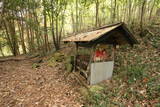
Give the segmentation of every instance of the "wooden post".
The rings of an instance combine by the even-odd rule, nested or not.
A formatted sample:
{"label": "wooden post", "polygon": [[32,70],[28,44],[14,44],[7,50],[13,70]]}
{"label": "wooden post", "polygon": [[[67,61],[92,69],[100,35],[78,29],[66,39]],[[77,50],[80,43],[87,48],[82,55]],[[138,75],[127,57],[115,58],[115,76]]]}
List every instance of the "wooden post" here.
{"label": "wooden post", "polygon": [[89,63],[87,69],[88,72],[89,70],[89,74],[87,80],[88,84],[90,84],[90,80],[91,76],[90,78],[91,74],[91,70],[90,67],[91,69],[91,64],[94,57],[94,54],[96,46],[95,44],[94,46],[92,46],[91,54]]}
{"label": "wooden post", "polygon": [[78,43],[76,41],[75,45],[76,44],[75,52],[74,61],[74,73],[76,70],[76,59],[78,51]]}
{"label": "wooden post", "polygon": [[113,44],[113,49],[112,56],[114,62],[115,56],[116,46],[117,45]]}

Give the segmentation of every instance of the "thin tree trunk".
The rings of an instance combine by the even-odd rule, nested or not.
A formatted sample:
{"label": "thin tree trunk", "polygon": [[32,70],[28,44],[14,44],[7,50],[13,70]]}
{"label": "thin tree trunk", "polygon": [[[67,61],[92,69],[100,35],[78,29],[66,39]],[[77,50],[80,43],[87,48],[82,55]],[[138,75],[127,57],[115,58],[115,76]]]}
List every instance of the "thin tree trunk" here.
{"label": "thin tree trunk", "polygon": [[76,0],[76,32],[78,32],[79,28],[79,24],[78,11],[78,0]]}
{"label": "thin tree trunk", "polygon": [[6,22],[4,19],[4,25],[6,33],[6,35],[8,46],[9,46],[12,53],[13,54],[14,54],[13,49],[13,47],[11,39],[9,35],[9,33]]}
{"label": "thin tree trunk", "polygon": [[76,32],[75,23],[73,12],[72,10],[71,13],[72,25],[73,33],[75,33]]}
{"label": "thin tree trunk", "polygon": [[129,9],[128,14],[128,23],[130,26],[131,22],[131,13],[132,5],[132,1],[130,0],[128,2]]}
{"label": "thin tree trunk", "polygon": [[26,51],[26,49],[24,37],[24,29],[23,20],[22,16],[23,16],[22,12],[20,12],[21,14],[21,20],[16,22],[18,23],[18,26],[20,36],[21,42],[23,53],[24,54],[28,53]]}
{"label": "thin tree trunk", "polygon": [[116,14],[116,10],[117,4],[116,0],[114,0],[114,3],[113,0],[111,0],[111,22],[114,23],[115,22]]}
{"label": "thin tree trunk", "polygon": [[53,5],[54,7],[53,3],[54,5],[53,0],[51,0],[51,18],[50,19],[51,23],[50,21],[51,25],[51,30],[53,42],[55,49],[57,47],[55,34],[54,27],[54,13],[53,8],[54,10]]}
{"label": "thin tree trunk", "polygon": [[[64,25],[64,21],[65,19],[64,18],[64,14],[63,14],[61,22],[61,28],[59,33],[59,37],[58,44],[60,49],[60,43],[62,35],[62,33]],[[64,11],[65,13],[65,10]]]}
{"label": "thin tree trunk", "polygon": [[43,0],[43,10],[44,24],[44,34],[45,48],[46,52],[49,51],[48,46],[48,38],[47,25],[47,21],[46,8],[46,2],[47,1]]}
{"label": "thin tree trunk", "polygon": [[29,26],[26,22],[26,30],[27,38],[28,46],[28,50],[31,54],[32,50],[31,46],[32,48],[31,43],[31,42],[29,30]]}
{"label": "thin tree trunk", "polygon": [[151,20],[152,14],[155,4],[156,0],[154,0],[153,3],[153,4],[150,11],[149,20]]}
{"label": "thin tree trunk", "polygon": [[34,44],[35,46],[34,41],[34,33],[32,28],[30,26],[29,28],[30,36],[30,41],[31,45],[30,45],[31,47],[31,51],[34,52],[35,52],[35,48]]}
{"label": "thin tree trunk", "polygon": [[96,2],[96,13],[95,26],[98,27],[99,25],[99,0],[96,0],[95,4]]}
{"label": "thin tree trunk", "polygon": [[13,55],[16,56],[20,54],[19,50],[18,41],[17,36],[16,38],[15,25],[14,20],[10,20],[12,21],[8,21],[8,26],[11,39],[13,46]]}
{"label": "thin tree trunk", "polygon": [[37,43],[38,48],[37,46],[38,51],[42,51],[41,47],[42,45],[43,44],[41,38],[42,40],[42,35],[40,29],[39,25],[40,27],[40,22],[39,24],[37,13],[35,13],[34,19],[37,25],[36,31],[35,31]]}
{"label": "thin tree trunk", "polygon": [[143,0],[142,6],[141,9],[141,17],[140,22],[141,34],[139,35],[143,36],[143,19],[144,13],[145,9],[144,11],[145,8],[146,0]]}

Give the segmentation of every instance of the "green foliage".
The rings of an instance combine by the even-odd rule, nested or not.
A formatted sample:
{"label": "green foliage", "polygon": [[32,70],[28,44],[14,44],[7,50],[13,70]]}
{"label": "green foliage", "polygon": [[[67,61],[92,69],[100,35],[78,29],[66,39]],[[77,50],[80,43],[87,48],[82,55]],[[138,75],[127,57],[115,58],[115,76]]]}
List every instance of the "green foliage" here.
{"label": "green foliage", "polygon": [[52,67],[54,67],[60,63],[63,63],[64,70],[68,72],[71,72],[73,69],[73,65],[70,63],[75,61],[72,60],[74,60],[74,56],[66,55],[64,53],[60,52],[55,52],[52,56],[48,61],[48,65]]}
{"label": "green foliage", "polygon": [[142,101],[146,99],[138,90],[135,89],[137,88],[130,88],[132,87],[128,88],[126,92],[124,93],[127,94],[128,94],[127,99],[130,99],[131,96],[135,96],[133,97],[135,98],[139,101]]}
{"label": "green foliage", "polygon": [[[90,29],[95,27],[95,22],[97,18],[98,20],[98,26],[102,26],[109,23],[115,23],[114,21],[118,22],[119,21],[123,21],[128,24],[129,27],[131,22],[136,25],[135,28],[137,28],[137,22],[141,16],[142,15],[138,13],[141,12],[141,6],[144,0],[128,0],[130,1],[124,0],[112,0],[114,1],[106,0],[51,0],[40,0],[42,1],[36,0],[2,0],[3,4],[4,4],[3,9],[4,11],[1,19],[6,21],[1,21],[4,22],[14,22],[14,26],[18,35],[18,40],[19,40],[23,39],[20,34],[23,32],[16,30],[20,27],[20,29],[24,28],[23,29],[24,36],[24,40],[26,47],[27,51],[28,47],[33,47],[33,49],[29,49],[29,50],[38,51],[48,47],[43,47],[45,44],[46,46],[45,41],[50,44],[50,43],[54,41],[54,44],[56,48],[56,44],[60,45],[60,43],[59,43],[63,37],[61,37],[69,33],[75,33]],[[149,15],[145,15],[147,13],[148,13],[152,12],[151,16],[155,16],[159,8],[160,2],[159,0],[147,0],[145,6],[148,9],[145,9],[144,13],[145,19],[147,24],[153,22],[147,19],[149,19]],[[154,47],[158,47],[159,43],[154,41],[153,44]],[[46,26],[44,26],[44,16],[46,16]],[[42,34],[44,34],[44,30],[45,28],[47,32],[45,36]],[[17,24],[19,23],[23,24],[23,27]],[[18,43],[18,44],[21,49],[21,43]],[[5,27],[1,30],[5,32]],[[152,10],[151,11],[153,5],[153,13]],[[5,26],[3,24],[3,22],[1,26]],[[37,43],[40,41],[42,43]],[[57,48],[59,48],[58,45]],[[138,10],[136,11],[133,10]],[[115,16],[114,18],[112,17]],[[7,27],[9,26],[8,24]]]}
{"label": "green foliage", "polygon": [[160,42],[160,35],[159,35],[155,36],[155,37],[151,39],[152,45],[153,47],[158,48],[159,48]]}
{"label": "green foliage", "polygon": [[35,69],[41,66],[37,63],[33,63],[35,64],[32,64],[32,68]]}
{"label": "green foliage", "polygon": [[158,104],[155,104],[155,107],[160,107],[160,103],[156,103]]}
{"label": "green foliage", "polygon": [[67,72],[71,72],[73,69],[73,64],[72,66],[71,61],[74,61],[74,56],[68,56],[66,59],[64,65],[65,63],[65,67],[67,71]]}
{"label": "green foliage", "polygon": [[[113,107],[111,106],[116,107],[124,107],[123,105],[117,102],[112,102],[109,95],[108,94],[111,94],[114,93],[108,90],[105,89],[108,88],[104,85],[103,86],[99,85],[93,85],[92,87],[91,85],[89,89],[82,88],[80,89],[80,93],[85,97],[85,101],[88,103],[84,106],[87,107]],[[107,94],[105,92],[105,91],[105,90],[109,93]]]}
{"label": "green foliage", "polygon": [[90,91],[94,93],[100,92],[104,90],[104,87],[103,87],[99,85],[94,85],[90,87]]}
{"label": "green foliage", "polygon": [[89,100],[91,104],[95,105],[95,106],[100,104],[100,102],[102,102],[105,98],[104,97],[101,93],[97,93],[91,92],[90,95],[89,99],[90,98]]}
{"label": "green foliage", "polygon": [[103,107],[107,106],[108,102],[108,100],[106,96],[102,93],[98,92],[94,92],[90,91],[90,93],[87,99],[88,102],[94,107]]}
{"label": "green foliage", "polygon": [[49,59],[48,64],[50,66],[54,66],[61,62],[63,62],[65,59],[65,55],[59,52],[55,52],[51,58]]}
{"label": "green foliage", "polygon": [[49,59],[51,60],[48,61],[48,66],[49,66],[53,67],[57,65],[57,63],[54,59],[53,57]]}
{"label": "green foliage", "polygon": [[[158,76],[150,78],[149,82],[147,84],[147,91],[148,99],[150,99],[160,98],[160,93],[159,95],[160,91],[160,75],[158,75]],[[160,100],[160,99],[159,99],[159,100]]]}
{"label": "green foliage", "polygon": [[5,38],[1,37],[1,34],[0,37],[0,46],[3,47],[7,45],[7,40],[6,42]]}
{"label": "green foliage", "polygon": [[57,52],[53,55],[54,60],[58,62],[62,62],[64,59],[64,54]]}
{"label": "green foliage", "polygon": [[107,102],[103,100],[106,100],[105,97],[102,92],[103,92],[104,88],[98,85],[93,85],[95,86],[91,86],[89,89],[83,88],[80,89],[80,93],[84,96],[85,99],[88,104],[91,104],[95,106],[100,105],[98,106],[102,105],[99,103],[103,102]]}
{"label": "green foliage", "polygon": [[145,75],[146,75],[145,72],[145,67],[141,65],[133,65],[128,67],[127,68],[127,74],[128,82],[131,83],[136,82],[138,80],[142,80]]}

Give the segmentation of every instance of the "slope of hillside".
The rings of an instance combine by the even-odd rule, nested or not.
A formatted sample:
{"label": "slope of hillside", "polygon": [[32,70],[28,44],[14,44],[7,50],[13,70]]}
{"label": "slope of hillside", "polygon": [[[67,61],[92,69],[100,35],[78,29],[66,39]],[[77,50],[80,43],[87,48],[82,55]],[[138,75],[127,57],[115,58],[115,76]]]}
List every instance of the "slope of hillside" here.
{"label": "slope of hillside", "polygon": [[[84,97],[90,101],[91,102],[86,105],[103,106],[101,107],[109,106],[113,107],[117,106],[132,107],[134,106],[139,107],[149,106],[153,107],[154,106],[159,107],[160,105],[160,73],[160,33],[159,28],[151,27],[147,27],[146,35],[142,38],[137,35],[139,34],[136,30],[135,35],[139,42],[140,43],[132,48],[128,46],[121,46],[121,47],[117,49],[116,53],[115,68],[114,72],[113,77],[112,79],[98,85],[95,85],[98,87],[96,92],[94,91],[90,93],[93,93],[88,95]],[[92,91],[92,86],[91,89]]]}

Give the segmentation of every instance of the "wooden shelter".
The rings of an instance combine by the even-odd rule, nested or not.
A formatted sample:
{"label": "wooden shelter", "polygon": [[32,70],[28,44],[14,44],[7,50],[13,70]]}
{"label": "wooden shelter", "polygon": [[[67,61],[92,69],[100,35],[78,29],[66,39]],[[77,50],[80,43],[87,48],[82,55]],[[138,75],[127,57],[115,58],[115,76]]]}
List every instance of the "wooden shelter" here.
{"label": "wooden shelter", "polygon": [[[135,43],[136,45],[138,42],[133,35],[128,29],[125,24],[121,22],[122,23],[118,23],[102,27],[93,31],[82,33],[66,38],[62,41],[67,42],[74,42],[76,45],[76,52],[74,61],[74,71],[79,71],[87,80],[89,84],[95,84],[103,80],[105,80],[111,78],[112,76],[114,61],[114,57],[116,46],[117,45],[121,45],[130,44],[132,47]],[[79,50],[84,49],[90,50],[88,54],[82,54],[84,55],[79,54]],[[106,48],[106,47],[104,46],[109,46],[110,48],[106,54]],[[113,52],[109,53],[110,50],[112,51]],[[112,50],[111,48],[112,46]]]}

